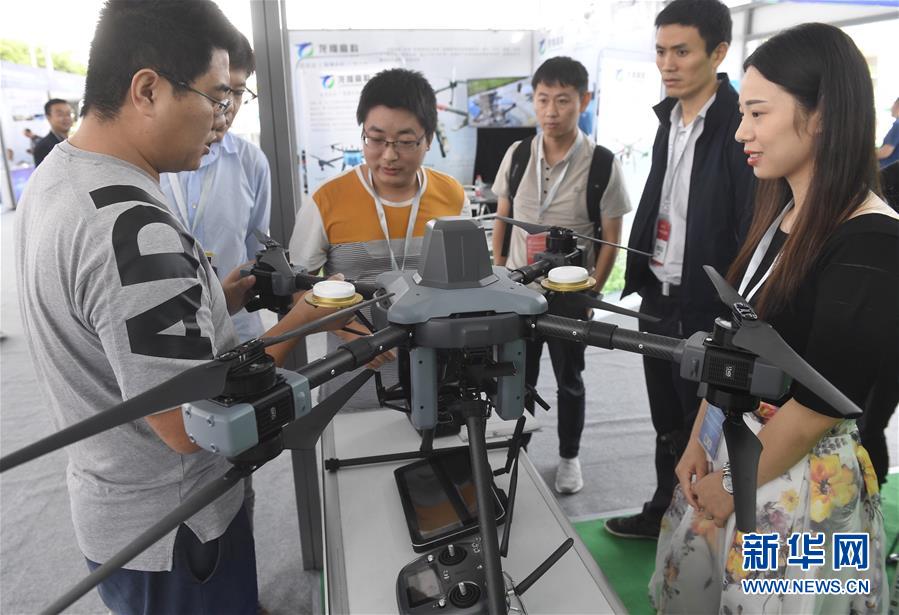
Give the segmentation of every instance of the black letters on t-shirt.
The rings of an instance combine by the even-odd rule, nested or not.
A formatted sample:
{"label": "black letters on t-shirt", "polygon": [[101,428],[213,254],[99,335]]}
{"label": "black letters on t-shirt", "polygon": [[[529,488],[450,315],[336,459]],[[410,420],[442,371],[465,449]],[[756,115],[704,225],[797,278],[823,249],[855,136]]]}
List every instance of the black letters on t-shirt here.
{"label": "black letters on t-shirt", "polygon": [[[101,188],[90,193],[97,209],[113,204],[137,201],[151,204],[135,206],[120,214],[113,227],[112,241],[121,283],[125,286],[161,280],[182,278],[195,280],[199,263],[194,254],[195,246],[193,238],[176,225],[164,205],[145,191],[134,186],[118,185]],[[132,353],[168,358],[201,359],[212,357],[211,340],[201,334],[197,321],[197,313],[201,305],[202,287],[197,283],[181,293],[127,320],[126,325]],[[184,251],[142,255],[138,243],[139,232],[146,226],[155,223],[165,224],[176,231]],[[160,332],[179,322],[184,324],[186,335],[164,334]]]}

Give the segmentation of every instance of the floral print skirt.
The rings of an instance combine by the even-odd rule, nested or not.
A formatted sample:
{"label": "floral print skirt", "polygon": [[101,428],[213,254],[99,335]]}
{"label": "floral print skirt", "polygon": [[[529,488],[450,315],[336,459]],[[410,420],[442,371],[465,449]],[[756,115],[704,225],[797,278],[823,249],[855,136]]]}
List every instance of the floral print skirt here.
{"label": "floral print skirt", "polygon": [[[855,420],[844,420],[823,436],[810,453],[784,474],[759,488],[757,494],[757,533],[777,533],[779,546],[776,570],[743,571],[742,533],[735,530],[735,520],[732,514],[725,528],[718,528],[691,507],[678,486],[662,522],[656,557],[656,567],[649,586],[650,601],[661,613],[781,614],[816,613],[878,614],[887,612],[889,584],[885,577],[885,539],[878,483],[868,454],[860,443]],[[838,579],[843,583],[850,579],[867,579],[870,589],[866,594],[811,594],[743,593],[742,579]],[[832,536],[838,532],[870,534],[867,571],[844,567],[833,570]],[[824,565],[807,567],[787,563],[789,552],[788,540],[792,533],[826,534],[823,552],[827,555]],[[763,403],[757,412],[744,415],[744,420],[756,434],[777,409]],[[728,457],[723,440],[712,466],[718,471]]]}

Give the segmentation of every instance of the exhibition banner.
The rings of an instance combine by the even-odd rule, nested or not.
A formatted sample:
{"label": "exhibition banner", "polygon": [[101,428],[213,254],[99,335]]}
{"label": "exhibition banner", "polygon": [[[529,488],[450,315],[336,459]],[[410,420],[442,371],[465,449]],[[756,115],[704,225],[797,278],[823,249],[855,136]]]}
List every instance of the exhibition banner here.
{"label": "exhibition banner", "polygon": [[[382,69],[401,67],[422,72],[438,95],[438,129],[424,162],[428,166],[447,173],[466,184],[472,183],[477,130],[471,119],[471,109],[492,116],[496,122],[512,125],[526,125],[533,122],[532,99],[526,84],[519,88],[518,82],[529,77],[532,70],[532,33],[527,31],[407,30],[341,30],[337,31],[291,31],[289,35],[300,170],[304,201],[324,181],[362,162],[361,128],[355,117],[360,91],[369,78]],[[478,80],[480,86],[487,79],[498,79],[497,88],[515,82],[514,94],[479,91],[476,104],[469,104],[468,80]]]}

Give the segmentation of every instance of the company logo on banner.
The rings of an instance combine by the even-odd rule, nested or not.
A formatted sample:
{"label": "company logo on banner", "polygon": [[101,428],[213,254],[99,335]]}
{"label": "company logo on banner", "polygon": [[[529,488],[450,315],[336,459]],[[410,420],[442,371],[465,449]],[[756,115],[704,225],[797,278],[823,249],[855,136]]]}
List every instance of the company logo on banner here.
{"label": "company logo on banner", "polygon": [[564,47],[565,41],[564,35],[557,36],[541,39],[538,46],[539,54],[543,55],[548,52],[557,51]]}
{"label": "company logo on banner", "polygon": [[332,89],[336,86],[341,87],[353,85],[366,84],[371,78],[373,74],[367,73],[355,73],[357,74],[321,75],[322,87],[325,89]]}
{"label": "company logo on banner", "polygon": [[300,60],[309,59],[322,56],[350,56],[359,54],[359,45],[351,43],[341,43],[319,44],[310,41],[308,42],[301,42],[296,45],[297,51],[297,56]]}

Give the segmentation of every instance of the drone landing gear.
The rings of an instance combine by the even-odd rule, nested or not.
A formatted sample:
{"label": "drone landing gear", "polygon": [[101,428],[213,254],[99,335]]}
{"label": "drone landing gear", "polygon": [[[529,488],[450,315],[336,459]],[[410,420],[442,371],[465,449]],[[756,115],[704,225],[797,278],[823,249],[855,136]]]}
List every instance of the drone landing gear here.
{"label": "drone landing gear", "polygon": [[489,409],[488,403],[481,399],[455,401],[454,406],[465,418],[469,436],[471,466],[478,507],[479,535],[483,554],[485,590],[489,615],[507,615],[511,599],[515,596],[520,596],[551,568],[575,544],[572,538],[567,539],[522,582],[507,589],[504,579],[500,558],[507,556],[517,482],[519,443],[524,424],[519,418],[510,454],[511,471],[506,525],[501,548],[499,544],[496,521],[493,515],[491,484],[493,475],[487,457],[485,425]]}
{"label": "drone landing gear", "polygon": [[505,615],[507,607],[505,597],[496,521],[494,515],[491,486],[492,482],[492,473],[487,456],[485,423],[489,409],[486,401],[480,399],[456,401],[453,405],[465,418],[468,433],[471,464],[478,507],[478,517],[485,569],[486,595],[490,615]]}
{"label": "drone landing gear", "polygon": [[711,404],[721,409],[724,414],[723,435],[727,446],[732,478],[732,487],[735,499],[736,528],[745,533],[756,531],[756,505],[758,465],[762,449],[761,442],[744,421],[743,415],[758,408],[760,399],[749,394],[730,391],[709,385],[705,399]]}

